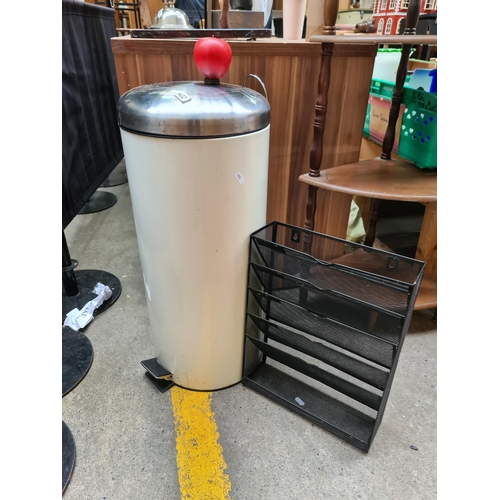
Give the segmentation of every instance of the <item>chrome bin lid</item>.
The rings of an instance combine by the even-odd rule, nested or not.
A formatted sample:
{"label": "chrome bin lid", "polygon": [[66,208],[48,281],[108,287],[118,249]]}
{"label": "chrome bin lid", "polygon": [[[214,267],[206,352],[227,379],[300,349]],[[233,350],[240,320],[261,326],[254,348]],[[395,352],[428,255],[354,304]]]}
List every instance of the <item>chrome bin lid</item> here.
{"label": "chrome bin lid", "polygon": [[182,82],[170,82],[139,86],[123,94],[118,101],[118,121],[121,128],[133,133],[162,137],[199,138],[222,137],[252,133],[268,126],[270,122],[270,106],[268,100],[259,93],[249,88],[230,84],[209,85],[203,82],[184,81]]}

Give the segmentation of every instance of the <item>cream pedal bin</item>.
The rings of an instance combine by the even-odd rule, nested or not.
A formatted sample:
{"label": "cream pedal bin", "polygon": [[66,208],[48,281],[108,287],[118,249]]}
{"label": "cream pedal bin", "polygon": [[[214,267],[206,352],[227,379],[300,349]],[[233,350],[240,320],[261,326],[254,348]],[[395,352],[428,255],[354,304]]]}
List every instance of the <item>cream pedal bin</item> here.
{"label": "cream pedal bin", "polygon": [[242,378],[247,277],[250,234],[266,223],[270,118],[270,107],[266,98],[250,88],[227,84],[210,85],[203,82],[171,82],[138,87],[124,94],[118,102],[118,113],[147,301],[155,357],[142,363],[156,379],[170,379],[172,383],[188,389],[209,391],[225,388],[240,382]]}

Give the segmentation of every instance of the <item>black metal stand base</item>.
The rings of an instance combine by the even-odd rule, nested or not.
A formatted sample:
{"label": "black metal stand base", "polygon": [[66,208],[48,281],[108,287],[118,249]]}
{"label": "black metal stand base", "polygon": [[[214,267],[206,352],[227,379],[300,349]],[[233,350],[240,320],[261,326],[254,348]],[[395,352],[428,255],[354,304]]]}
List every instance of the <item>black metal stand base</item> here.
{"label": "black metal stand base", "polygon": [[103,182],[100,187],[111,187],[120,185],[126,183],[128,180],[126,169],[125,159],[122,159],[115,168],[110,174]]}
{"label": "black metal stand base", "polygon": [[78,213],[80,215],[95,213],[109,208],[116,204],[118,198],[112,193],[101,191],[96,191],[90,198],[84,206]]}
{"label": "black metal stand base", "polygon": [[68,426],[62,420],[62,494],[64,494],[72,476],[76,459],[76,448],[73,436]]}
{"label": "black metal stand base", "polygon": [[79,331],[75,331],[68,327],[62,327],[62,398],[70,392],[81,382],[88,372],[92,364],[94,356],[93,351],[93,347],[90,340],[84,334]]}
{"label": "black metal stand base", "polygon": [[68,297],[63,286],[62,297],[62,323],[64,323],[67,313],[76,308],[80,310],[88,302],[96,298],[96,294],[92,291],[98,282],[108,286],[112,291],[112,296],[101,304],[101,306],[94,311],[94,316],[100,314],[114,304],[121,294],[122,288],[121,283],[116,276],[105,271],[97,270],[80,270],[74,272],[78,287],[79,293],[74,296]]}

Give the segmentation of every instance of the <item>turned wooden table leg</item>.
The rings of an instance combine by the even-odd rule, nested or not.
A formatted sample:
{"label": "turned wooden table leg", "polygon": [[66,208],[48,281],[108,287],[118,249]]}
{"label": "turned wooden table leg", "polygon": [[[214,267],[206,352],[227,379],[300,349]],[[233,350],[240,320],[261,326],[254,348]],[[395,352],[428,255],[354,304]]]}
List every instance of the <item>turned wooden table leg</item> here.
{"label": "turned wooden table leg", "polygon": [[437,280],[437,202],[428,202],[426,206],[415,257],[418,260],[424,261],[426,265],[424,276],[433,280]]}
{"label": "turned wooden table leg", "polygon": [[335,26],[338,14],[339,8],[339,0],[324,0],[324,15],[323,35],[335,35]]}
{"label": "turned wooden table leg", "polygon": [[380,213],[381,204],[381,200],[374,198],[371,202],[369,224],[368,229],[366,233],[365,241],[365,245],[372,247],[375,240],[376,234],[376,227]]}
{"label": "turned wooden table leg", "polygon": [[[328,103],[328,93],[330,82],[330,78],[331,62],[333,50],[333,44],[322,44],[322,55],[318,85],[318,91],[315,110],[313,140],[310,153],[310,162],[309,175],[312,177],[319,177],[323,153],[323,137],[325,128],[327,107]],[[309,185],[306,212],[305,228],[313,231],[315,224],[314,222],[315,218],[318,188]],[[304,251],[310,253],[312,246],[312,238],[310,234],[306,234],[304,240]]]}

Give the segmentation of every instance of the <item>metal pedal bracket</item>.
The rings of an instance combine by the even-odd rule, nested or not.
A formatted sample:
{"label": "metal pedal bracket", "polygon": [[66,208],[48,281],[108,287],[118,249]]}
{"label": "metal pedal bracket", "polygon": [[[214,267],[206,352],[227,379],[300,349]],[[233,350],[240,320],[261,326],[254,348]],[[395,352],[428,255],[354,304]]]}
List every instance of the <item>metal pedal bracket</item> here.
{"label": "metal pedal bracket", "polygon": [[156,358],[152,358],[147,360],[141,361],[141,365],[146,369],[146,376],[160,392],[164,393],[174,385],[173,381],[171,380],[172,374],[163,368],[158,362]]}

